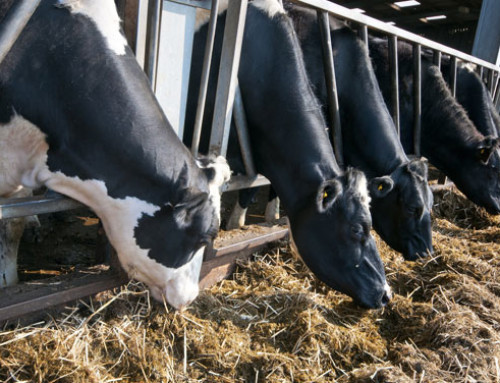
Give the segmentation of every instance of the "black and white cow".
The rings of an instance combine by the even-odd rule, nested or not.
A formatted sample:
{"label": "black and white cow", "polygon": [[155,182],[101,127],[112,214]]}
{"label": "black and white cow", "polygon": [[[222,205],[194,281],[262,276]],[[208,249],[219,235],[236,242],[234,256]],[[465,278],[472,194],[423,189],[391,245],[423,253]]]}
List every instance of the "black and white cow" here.
{"label": "black and white cow", "polygon": [[[425,160],[417,159],[411,161],[407,158],[379,88],[371,63],[366,46],[349,27],[330,16],[330,25],[334,55],[335,70],[341,120],[344,158],[346,163],[363,171],[369,177],[369,189],[371,197],[371,212],[375,229],[390,246],[403,253],[405,258],[413,260],[419,256],[424,256],[433,251],[430,214],[433,198],[427,180],[427,165]],[[320,32],[316,12],[296,5],[290,5],[288,12],[294,23],[297,34],[301,44],[308,74],[317,95],[326,109],[328,101],[323,65]]]}
{"label": "black and white cow", "polygon": [[[0,196],[8,194],[22,186],[32,188],[44,186],[73,198],[92,208],[101,219],[108,237],[118,254],[121,264],[131,277],[144,282],[149,286],[154,297],[160,300],[164,297],[174,307],[183,307],[198,295],[198,282],[204,247],[217,233],[220,198],[218,188],[229,176],[228,166],[222,158],[200,166],[174,133],[159,106],[145,77],[120,31],[120,23],[113,0],[42,0],[29,22],[0,66]],[[11,0],[12,8],[19,3]]]}
{"label": "black and white cow", "polygon": [[[362,173],[352,169],[342,172],[337,165],[328,137],[320,106],[309,84],[299,44],[290,20],[277,0],[256,0],[249,4],[238,77],[247,115],[251,145],[257,171],[269,179],[281,200],[289,219],[292,234],[300,254],[306,264],[327,285],[351,296],[359,303],[368,307],[380,307],[390,299],[390,291],[385,278],[384,269],[370,231],[371,221],[366,180]],[[190,143],[194,123],[193,119],[196,102],[207,29],[206,25],[198,31],[195,37],[184,142]],[[221,52],[222,33],[225,23],[225,13],[219,17],[212,74],[204,125],[210,126],[215,96],[215,79]],[[229,145],[228,159],[235,172],[244,170],[238,158],[238,148],[234,140]],[[203,131],[202,150],[208,150],[207,130]]]}
{"label": "black and white cow", "polygon": [[[428,158],[430,162],[450,178],[455,184],[470,200],[493,214],[500,214],[500,157],[498,151],[499,140],[496,136],[480,134],[463,108],[452,95],[439,69],[428,58],[422,56],[422,75],[421,154]],[[408,43],[398,42],[398,49],[401,126],[401,138],[403,146],[407,152],[413,152],[413,60],[412,47]],[[377,78],[386,102],[392,104],[389,73],[388,46],[386,39],[370,38],[369,47]]]}

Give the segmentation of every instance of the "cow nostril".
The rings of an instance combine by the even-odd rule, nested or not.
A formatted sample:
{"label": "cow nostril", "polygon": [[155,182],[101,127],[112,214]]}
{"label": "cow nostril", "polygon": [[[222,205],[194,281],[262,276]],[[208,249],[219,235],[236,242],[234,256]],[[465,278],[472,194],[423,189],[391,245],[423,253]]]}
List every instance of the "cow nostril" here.
{"label": "cow nostril", "polygon": [[381,298],[381,303],[382,307],[386,306],[390,301],[392,298],[392,292],[388,284],[386,283],[385,282],[384,290],[383,294]]}
{"label": "cow nostril", "polygon": [[386,292],[384,292],[384,294],[382,296],[381,300],[381,304],[383,307],[387,305],[390,301],[391,300],[391,296]]}

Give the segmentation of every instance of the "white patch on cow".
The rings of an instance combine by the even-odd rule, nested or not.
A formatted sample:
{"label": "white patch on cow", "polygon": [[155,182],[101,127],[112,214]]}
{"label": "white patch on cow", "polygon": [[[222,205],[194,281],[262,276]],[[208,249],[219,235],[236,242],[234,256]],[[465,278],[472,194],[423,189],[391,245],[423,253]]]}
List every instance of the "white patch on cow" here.
{"label": "white patch on cow", "polygon": [[33,189],[42,185],[40,181],[36,179],[36,176],[46,162],[46,153],[48,149],[44,134],[36,127],[18,115],[15,115],[8,124],[0,125],[0,197],[9,197],[21,189],[21,185]]}
{"label": "white patch on cow", "polygon": [[109,240],[117,252],[121,264],[130,277],[146,283],[152,290],[164,292],[168,301],[172,296],[174,301],[170,303],[175,307],[185,306],[194,299],[198,290],[191,285],[197,284],[199,276],[200,250],[195,254],[195,260],[177,269],[163,266],[148,256],[148,250],[141,249],[137,244],[134,235],[134,229],[143,215],[153,215],[160,207],[134,197],[119,199],[110,197],[103,181],[97,180],[82,180],[77,177],[69,177],[60,172],[51,172],[47,165],[47,156],[48,146],[45,141],[45,136],[37,127],[16,114],[8,124],[0,125],[0,150],[0,169],[0,189],[4,195],[18,189],[20,185],[35,188],[43,185],[55,191],[79,201],[93,209],[101,219]]}
{"label": "white patch on cow", "polygon": [[462,67],[470,72],[476,72],[477,68],[477,65],[472,63],[462,63],[461,66]]}
{"label": "white patch on cow", "polygon": [[229,166],[225,158],[221,156],[218,156],[212,161],[206,165],[202,165],[199,161],[196,161],[198,167],[203,168],[213,168],[215,172],[215,175],[213,179],[209,181],[209,196],[211,203],[214,207],[217,214],[220,223],[220,212],[221,208],[220,206],[221,196],[220,187],[229,181],[231,175],[231,171]]}
{"label": "white patch on cow", "polygon": [[392,298],[392,291],[390,287],[387,282],[385,282],[384,287],[384,289],[389,300],[393,299]]}
{"label": "white patch on cow", "polygon": [[267,13],[269,17],[273,17],[277,14],[284,14],[286,13],[280,1],[278,0],[254,0],[252,3],[254,6],[262,10]]}
{"label": "white patch on cow", "polygon": [[105,38],[109,48],[118,55],[124,55],[126,51],[125,48],[127,44],[125,37],[121,34],[120,25],[120,19],[117,12],[115,4],[113,0],[58,0],[58,3],[62,6],[67,7],[72,13],[85,15],[95,22],[98,29]]}
{"label": "white patch on cow", "polygon": [[368,190],[366,176],[365,178],[364,173],[362,176],[358,178],[358,182],[356,186],[357,193],[360,197],[360,201],[369,211],[369,207],[371,200]]}
{"label": "white patch on cow", "polygon": [[280,205],[279,198],[277,198],[277,197],[267,203],[265,213],[265,221],[269,223],[272,223],[278,220],[279,220],[280,216],[279,209]]}
{"label": "white patch on cow", "polygon": [[243,208],[240,204],[237,200],[232,210],[225,229],[230,230],[239,229],[245,225],[245,221],[247,210],[247,208]]}

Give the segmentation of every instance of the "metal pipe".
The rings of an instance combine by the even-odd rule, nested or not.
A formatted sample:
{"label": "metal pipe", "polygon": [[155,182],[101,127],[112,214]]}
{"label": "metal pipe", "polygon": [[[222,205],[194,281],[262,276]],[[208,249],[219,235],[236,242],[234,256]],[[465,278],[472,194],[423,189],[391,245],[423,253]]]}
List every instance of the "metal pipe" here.
{"label": "metal pipe", "polygon": [[21,217],[41,214],[67,210],[85,206],[79,202],[54,192],[51,196],[39,196],[20,198],[12,198],[0,200],[0,219]]}
{"label": "metal pipe", "polygon": [[455,96],[456,98],[456,91],[457,71],[457,58],[453,56],[452,58],[451,56],[450,67],[449,84],[451,92],[454,98]]}
{"label": "metal pipe", "polygon": [[414,107],[414,132],[413,137],[414,141],[413,144],[414,154],[420,157],[421,153],[420,151],[421,133],[421,44],[413,44],[413,62],[414,66],[413,83]]}
{"label": "metal pipe", "polygon": [[29,21],[39,5],[41,0],[22,0],[14,3],[11,9],[9,10],[0,27],[0,63],[3,61]]}
{"label": "metal pipe", "polygon": [[483,79],[483,70],[484,72],[483,66],[479,65],[478,65],[476,69],[478,75],[481,79],[482,81]]}
{"label": "metal pipe", "polygon": [[211,64],[215,39],[219,2],[219,0],[213,0],[208,27],[208,32],[205,47],[203,63],[198,101],[191,147],[191,152],[194,156],[198,155],[205,107],[206,101],[206,96],[208,88],[209,78],[211,68]]}
{"label": "metal pipe", "polygon": [[442,55],[440,51],[436,50],[434,50],[433,55],[433,64],[437,66],[440,70],[441,68],[441,63]]}
{"label": "metal pipe", "polygon": [[481,65],[489,69],[498,70],[496,65],[468,54],[462,52],[418,35],[389,24],[388,23],[360,13],[329,1],[321,0],[290,0],[291,2],[323,10],[333,14],[339,18],[349,20],[357,23],[366,25],[371,29],[381,31],[387,34],[394,35],[403,40],[413,43],[417,43],[428,48],[435,50],[439,50],[443,53],[451,56],[455,56],[462,60]]}
{"label": "metal pipe", "polygon": [[319,25],[322,41],[322,46],[323,58],[325,77],[328,99],[330,125],[332,132],[333,148],[338,165],[342,168],[344,163],[343,158],[342,136],[339,107],[337,87],[336,83],[334,63],[328,13],[323,11],[317,11]]}
{"label": "metal pipe", "polygon": [[358,32],[359,37],[363,40],[365,44],[367,49],[368,49],[369,42],[368,41],[368,30],[367,26],[362,24],[363,25],[360,25]]}
{"label": "metal pipe", "polygon": [[492,94],[494,89],[493,85],[494,81],[494,71],[490,69],[489,71],[488,69],[488,89],[490,93],[491,94]]}
{"label": "metal pipe", "polygon": [[214,109],[214,115],[210,140],[209,153],[213,153],[224,156],[226,155],[231,122],[237,74],[239,65],[248,0],[231,0],[228,5],[219,72],[217,91]]}
{"label": "metal pipe", "polygon": [[156,87],[156,76],[158,56],[159,37],[161,20],[161,13],[163,0],[150,0],[148,11],[148,28],[146,38],[146,45],[147,49],[144,66],[146,74],[150,81],[153,92]]}
{"label": "metal pipe", "polygon": [[252,155],[249,133],[248,132],[248,127],[241,91],[239,86],[237,83],[235,91],[235,95],[233,111],[233,116],[240,146],[243,161],[247,176],[251,178],[255,177],[257,173],[255,167]]}
{"label": "metal pipe", "polygon": [[399,90],[399,85],[398,62],[398,50],[397,46],[398,42],[396,36],[389,36],[389,61],[391,76],[391,85],[392,115],[397,134],[400,135],[400,125]]}

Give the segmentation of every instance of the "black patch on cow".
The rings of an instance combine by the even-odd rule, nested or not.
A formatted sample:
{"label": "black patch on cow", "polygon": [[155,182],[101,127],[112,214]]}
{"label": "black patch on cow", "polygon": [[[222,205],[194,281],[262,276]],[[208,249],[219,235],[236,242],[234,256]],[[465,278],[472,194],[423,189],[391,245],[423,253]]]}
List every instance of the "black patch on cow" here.
{"label": "black patch on cow", "polygon": [[[207,218],[215,216],[215,210],[206,203],[208,197],[207,193],[202,193],[191,190],[185,190],[185,200],[177,205],[166,204],[152,216],[144,214],[139,220],[134,232],[137,243],[142,249],[149,250],[148,256],[163,265],[172,268],[177,268],[188,262],[200,247],[209,243],[216,236],[218,229],[218,223],[216,219],[211,221]],[[178,257],[182,253],[185,257]],[[200,238],[199,233],[204,233]]]}

